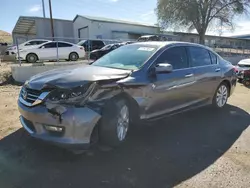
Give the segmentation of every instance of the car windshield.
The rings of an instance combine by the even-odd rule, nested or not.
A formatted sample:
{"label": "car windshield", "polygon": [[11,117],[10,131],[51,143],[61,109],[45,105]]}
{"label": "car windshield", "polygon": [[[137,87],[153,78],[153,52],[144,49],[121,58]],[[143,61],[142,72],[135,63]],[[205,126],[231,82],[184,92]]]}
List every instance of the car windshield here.
{"label": "car windshield", "polygon": [[114,44],[111,44],[107,45],[100,49],[102,50],[106,50],[110,49],[113,45]]}
{"label": "car windshield", "polygon": [[86,42],[86,40],[83,40],[79,42],[76,44],[80,46]]}
{"label": "car windshield", "polygon": [[137,44],[139,45],[131,45],[123,46],[107,54],[93,63],[92,65],[96,66],[100,66],[114,68],[121,69],[136,70],[140,68],[145,62],[159,47],[160,46],[146,45],[141,45]]}

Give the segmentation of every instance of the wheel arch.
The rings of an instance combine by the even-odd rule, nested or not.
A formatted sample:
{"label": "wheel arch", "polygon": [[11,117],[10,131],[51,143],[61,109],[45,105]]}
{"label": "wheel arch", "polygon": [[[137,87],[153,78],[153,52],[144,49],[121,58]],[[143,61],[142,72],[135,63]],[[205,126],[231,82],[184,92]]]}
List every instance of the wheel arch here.
{"label": "wheel arch", "polygon": [[132,123],[134,123],[138,121],[140,117],[140,109],[139,105],[136,100],[127,93],[126,92],[122,92],[120,93],[112,98],[112,99],[116,100],[123,99],[128,103],[130,112],[132,112],[129,114],[132,114],[131,119]]}
{"label": "wheel arch", "polygon": [[[126,101],[128,103],[129,111],[131,115],[131,124],[134,125],[140,120],[140,109],[139,105],[136,100],[127,93],[125,91],[121,90],[120,93],[117,94],[107,99],[106,100],[102,106],[101,109],[101,111],[104,109],[102,109],[106,104],[107,106],[109,102],[113,101],[122,100],[122,99]],[[102,116],[98,121],[97,123],[93,128],[91,132],[90,140],[93,144],[94,143],[98,142],[99,138],[99,128],[101,121]],[[101,112],[99,113],[103,114]]]}

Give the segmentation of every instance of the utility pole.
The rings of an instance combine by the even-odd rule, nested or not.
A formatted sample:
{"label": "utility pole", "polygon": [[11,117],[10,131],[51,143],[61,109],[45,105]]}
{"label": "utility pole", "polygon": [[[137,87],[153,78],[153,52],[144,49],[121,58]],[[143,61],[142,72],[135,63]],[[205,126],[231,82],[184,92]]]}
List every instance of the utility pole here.
{"label": "utility pole", "polygon": [[44,19],[46,17],[45,12],[45,7],[44,0],[42,0],[42,4],[43,14]]}
{"label": "utility pole", "polygon": [[53,20],[52,11],[51,0],[49,0],[49,5],[50,15],[51,29],[51,34],[54,42],[54,31]]}

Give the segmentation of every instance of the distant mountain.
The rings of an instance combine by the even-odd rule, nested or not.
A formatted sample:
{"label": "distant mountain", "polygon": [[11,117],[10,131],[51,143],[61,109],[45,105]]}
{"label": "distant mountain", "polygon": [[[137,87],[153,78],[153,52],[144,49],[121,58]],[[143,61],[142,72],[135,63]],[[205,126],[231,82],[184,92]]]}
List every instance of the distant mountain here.
{"label": "distant mountain", "polygon": [[0,43],[4,43],[7,42],[9,44],[13,43],[12,42],[12,35],[10,33],[0,30]]}

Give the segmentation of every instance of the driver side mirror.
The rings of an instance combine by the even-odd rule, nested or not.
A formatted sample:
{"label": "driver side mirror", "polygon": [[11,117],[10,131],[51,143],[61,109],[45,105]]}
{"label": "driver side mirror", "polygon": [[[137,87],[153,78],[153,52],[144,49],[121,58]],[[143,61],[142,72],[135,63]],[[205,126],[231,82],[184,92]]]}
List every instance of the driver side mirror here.
{"label": "driver side mirror", "polygon": [[44,49],[45,47],[46,46],[41,46],[40,49]]}
{"label": "driver side mirror", "polygon": [[155,67],[155,72],[158,73],[169,73],[173,71],[173,66],[171,64],[165,63],[159,63],[161,64],[157,64]]}

